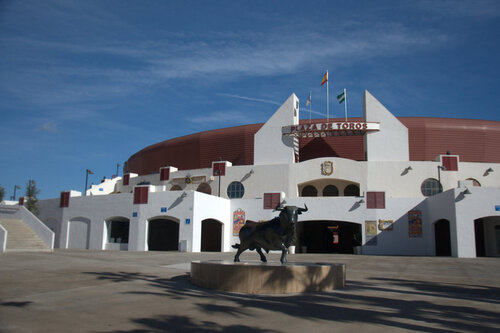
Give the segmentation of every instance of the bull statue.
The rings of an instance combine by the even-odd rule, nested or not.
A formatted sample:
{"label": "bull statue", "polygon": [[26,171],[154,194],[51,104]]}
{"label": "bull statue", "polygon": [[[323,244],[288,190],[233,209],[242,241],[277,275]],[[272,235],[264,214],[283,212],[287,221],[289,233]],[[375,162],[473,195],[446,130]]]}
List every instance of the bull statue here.
{"label": "bull statue", "polygon": [[280,211],[279,216],[265,222],[247,221],[239,231],[240,244],[236,244],[231,247],[238,249],[233,262],[240,262],[239,256],[243,252],[248,249],[257,251],[262,262],[268,262],[262,251],[263,248],[268,254],[270,250],[281,250],[282,254],[280,260],[283,265],[287,262],[286,257],[289,246],[295,244],[296,238],[296,224],[298,220],[298,215],[309,210],[306,205],[304,208],[293,206],[286,206],[281,209],[279,204],[275,210]]}

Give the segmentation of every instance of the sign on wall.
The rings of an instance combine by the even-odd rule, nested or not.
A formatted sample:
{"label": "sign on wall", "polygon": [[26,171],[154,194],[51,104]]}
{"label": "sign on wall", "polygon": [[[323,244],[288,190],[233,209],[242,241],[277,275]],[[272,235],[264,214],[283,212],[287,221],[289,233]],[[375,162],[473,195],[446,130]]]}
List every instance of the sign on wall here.
{"label": "sign on wall", "polygon": [[378,226],[379,230],[384,231],[389,231],[393,230],[393,220],[387,220],[379,219],[379,223]]}
{"label": "sign on wall", "polygon": [[370,236],[376,236],[377,234],[377,226],[376,221],[365,221],[365,234],[367,237]]}
{"label": "sign on wall", "polygon": [[408,212],[408,225],[409,229],[408,230],[410,239],[411,238],[420,238],[423,236],[422,221],[422,212],[419,210],[413,210]]}
{"label": "sign on wall", "polygon": [[239,235],[239,232],[245,223],[245,212],[241,209],[239,209],[233,212],[233,235],[235,236]]}
{"label": "sign on wall", "polygon": [[335,136],[358,135],[363,135],[368,131],[380,131],[380,123],[372,122],[328,122],[326,123],[314,123],[295,125],[291,125],[282,127],[282,135],[287,135],[305,138]]}

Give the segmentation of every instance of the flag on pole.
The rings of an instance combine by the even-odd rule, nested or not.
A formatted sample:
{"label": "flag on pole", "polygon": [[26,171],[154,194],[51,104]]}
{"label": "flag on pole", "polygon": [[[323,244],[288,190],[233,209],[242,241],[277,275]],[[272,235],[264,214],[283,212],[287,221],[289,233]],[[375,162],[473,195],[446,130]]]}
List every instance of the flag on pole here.
{"label": "flag on pole", "polygon": [[343,92],[339,95],[338,94],[337,99],[339,103],[340,104],[345,101],[345,91]]}
{"label": "flag on pole", "polygon": [[326,72],[323,77],[321,83],[322,86],[325,82],[329,81],[328,80],[328,72]]}
{"label": "flag on pole", "polygon": [[312,100],[311,91],[309,95],[309,96],[305,103],[305,105],[306,107],[310,105]]}

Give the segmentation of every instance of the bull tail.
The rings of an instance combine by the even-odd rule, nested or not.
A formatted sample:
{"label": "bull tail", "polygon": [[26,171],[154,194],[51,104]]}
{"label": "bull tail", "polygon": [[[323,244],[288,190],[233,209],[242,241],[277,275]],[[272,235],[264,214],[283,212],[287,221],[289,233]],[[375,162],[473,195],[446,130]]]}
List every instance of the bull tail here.
{"label": "bull tail", "polygon": [[232,245],[233,248],[238,249],[240,248],[240,244],[239,244]]}

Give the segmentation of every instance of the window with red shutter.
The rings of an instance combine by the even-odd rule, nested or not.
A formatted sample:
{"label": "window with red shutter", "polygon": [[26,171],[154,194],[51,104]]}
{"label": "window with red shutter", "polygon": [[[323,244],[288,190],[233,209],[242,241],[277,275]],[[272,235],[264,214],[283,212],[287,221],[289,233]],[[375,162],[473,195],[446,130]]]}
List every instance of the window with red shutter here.
{"label": "window with red shutter", "polygon": [[385,192],[376,192],[372,191],[370,192],[366,192],[366,208],[369,209],[385,209]]}
{"label": "window with red shutter", "polygon": [[134,204],[147,204],[148,202],[148,194],[149,188],[147,187],[135,187],[134,190]]}
{"label": "window with red shutter", "polygon": [[281,201],[281,197],[280,193],[264,193],[263,202],[264,209],[274,209],[279,205]]}

